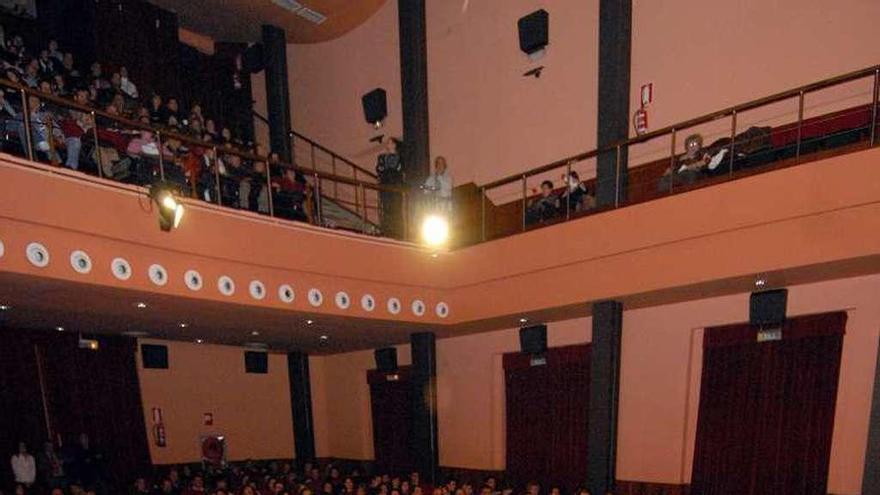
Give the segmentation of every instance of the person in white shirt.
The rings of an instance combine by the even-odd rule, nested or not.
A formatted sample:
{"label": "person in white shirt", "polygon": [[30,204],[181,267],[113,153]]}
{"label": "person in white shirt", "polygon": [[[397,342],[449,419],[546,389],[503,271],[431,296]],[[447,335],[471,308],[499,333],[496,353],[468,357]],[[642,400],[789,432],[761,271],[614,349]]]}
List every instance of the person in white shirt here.
{"label": "person in white shirt", "polygon": [[131,98],[136,99],[139,97],[138,91],[136,86],[129,78],[127,67],[121,67],[119,72],[121,79],[120,83],[120,87],[121,91]]}
{"label": "person in white shirt", "polygon": [[438,206],[451,211],[452,201],[453,179],[448,170],[446,159],[442,156],[438,156],[434,162],[434,171],[425,181],[423,187],[428,194],[433,194]]}
{"label": "person in white shirt", "polygon": [[15,482],[29,487],[34,483],[36,476],[36,465],[34,457],[27,452],[27,448],[25,442],[19,442],[19,452],[11,457],[11,466],[14,474]]}

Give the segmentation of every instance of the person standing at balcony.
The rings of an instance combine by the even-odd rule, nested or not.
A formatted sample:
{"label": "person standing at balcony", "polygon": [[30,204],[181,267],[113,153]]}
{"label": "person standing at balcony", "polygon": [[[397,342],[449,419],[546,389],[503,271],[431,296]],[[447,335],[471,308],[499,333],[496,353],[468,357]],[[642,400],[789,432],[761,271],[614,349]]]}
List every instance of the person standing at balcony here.
{"label": "person standing at balcony", "polygon": [[[384,186],[401,187],[404,182],[404,169],[399,150],[400,143],[396,138],[388,137],[384,140],[385,151],[378,156],[376,170],[380,183]],[[393,191],[381,190],[379,194],[381,208],[380,213],[380,228],[385,235],[395,238],[402,236],[403,201],[400,193]]]}
{"label": "person standing at balcony", "polygon": [[423,185],[423,189],[429,194],[433,196],[434,207],[447,213],[451,212],[452,208],[452,202],[453,180],[451,174],[449,173],[446,159],[442,156],[437,156],[434,161],[434,170],[432,174],[428,176]]}

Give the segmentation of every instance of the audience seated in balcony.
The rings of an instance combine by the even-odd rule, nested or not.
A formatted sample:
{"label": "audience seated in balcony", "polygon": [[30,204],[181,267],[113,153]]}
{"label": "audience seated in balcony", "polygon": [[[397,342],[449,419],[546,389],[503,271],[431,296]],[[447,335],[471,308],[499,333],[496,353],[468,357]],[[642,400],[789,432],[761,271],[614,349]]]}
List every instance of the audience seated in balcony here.
{"label": "audience seated in balcony", "polygon": [[559,215],[560,205],[560,197],[555,193],[553,184],[551,180],[546,180],[541,183],[540,196],[532,201],[526,211],[526,223],[529,225],[551,221]]}
{"label": "audience seated in balcony", "polygon": [[675,167],[671,166],[665,171],[658,184],[659,191],[667,191],[673,187],[691,184],[704,177],[712,157],[703,149],[703,139],[701,135],[697,134],[692,134],[685,139],[685,153],[676,158]]}
{"label": "audience seated in balcony", "polygon": [[592,209],[595,205],[595,197],[589,193],[586,185],[580,180],[579,175],[576,171],[572,170],[567,177],[564,173],[562,178],[565,185],[560,197],[561,203],[561,210],[565,208],[565,203],[568,202],[568,209],[571,214]]}

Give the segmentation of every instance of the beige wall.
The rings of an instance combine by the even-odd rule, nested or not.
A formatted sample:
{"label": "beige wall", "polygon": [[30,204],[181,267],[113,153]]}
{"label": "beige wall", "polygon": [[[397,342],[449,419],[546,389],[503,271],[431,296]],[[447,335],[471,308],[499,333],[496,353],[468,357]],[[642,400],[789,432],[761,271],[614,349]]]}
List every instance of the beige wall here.
{"label": "beige wall", "polygon": [[[702,358],[702,329],[709,326],[741,322],[748,319],[748,294],[741,294],[627,311],[624,316],[617,473],[618,479],[667,483],[690,483],[694,448]],[[519,350],[517,329],[444,339],[437,341],[438,413],[441,465],[478,469],[503,469],[505,464],[505,401],[501,355]],[[830,493],[858,494],[861,480],[880,321],[880,310],[875,295],[880,292],[880,275],[790,287],[789,310],[790,316],[844,310],[849,314],[844,345],[833,440],[829,484]],[[373,367],[371,352],[358,352],[313,359],[312,380],[314,390],[323,390],[323,404],[314,406],[319,455],[364,459],[372,457],[372,438],[366,370]],[[591,322],[590,318],[550,323],[548,332],[549,346],[559,346],[591,341]]]}
{"label": "beige wall", "polygon": [[[247,374],[244,370],[243,348],[226,346],[151,340],[142,340],[138,343],[156,343],[168,346],[169,370],[144,369],[138,352],[138,373],[148,435],[152,430],[152,407],[161,408],[167,439],[167,447],[157,447],[151,436],[149,441],[151,458],[154,465],[201,461],[200,435],[224,435],[227,440],[227,456],[229,460],[288,458],[294,457],[294,444],[289,385],[285,354],[269,354],[268,374]],[[213,413],[213,426],[203,425],[203,413]]]}

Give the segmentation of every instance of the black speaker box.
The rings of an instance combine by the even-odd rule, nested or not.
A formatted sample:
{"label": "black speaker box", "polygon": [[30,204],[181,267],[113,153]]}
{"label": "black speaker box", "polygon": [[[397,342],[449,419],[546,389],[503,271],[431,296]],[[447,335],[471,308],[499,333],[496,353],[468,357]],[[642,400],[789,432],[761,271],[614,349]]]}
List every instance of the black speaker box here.
{"label": "black speaker box", "polygon": [[545,353],[547,348],[547,325],[537,325],[535,326],[525,327],[520,329],[520,336],[521,352],[528,353],[534,355],[540,355]]}
{"label": "black speaker box", "polygon": [[375,358],[377,370],[381,372],[393,372],[398,369],[397,356],[397,351],[394,347],[375,349]]}
{"label": "black speaker box", "polygon": [[751,325],[764,327],[781,325],[786,320],[787,296],[787,289],[778,289],[752,293],[750,297],[750,304],[749,321]]}
{"label": "black speaker box", "polygon": [[255,43],[244,50],[242,54],[242,70],[247,73],[258,73],[264,69],[265,61],[264,49],[262,43]]}
{"label": "black speaker box", "polygon": [[369,124],[377,124],[384,120],[387,115],[387,98],[386,91],[381,88],[377,88],[362,96],[362,102],[365,119]]}
{"label": "black speaker box", "polygon": [[527,54],[531,54],[540,50],[548,45],[549,15],[546,10],[541,9],[519,19],[518,21],[519,41],[521,50]]}
{"label": "black speaker box", "polygon": [[166,345],[142,344],[141,349],[143,368],[148,369],[169,369],[168,358],[168,349]]}
{"label": "black speaker box", "polygon": [[268,374],[268,355],[266,352],[252,351],[245,351],[244,356],[246,373],[263,374]]}

